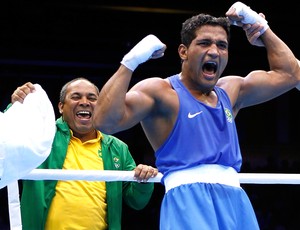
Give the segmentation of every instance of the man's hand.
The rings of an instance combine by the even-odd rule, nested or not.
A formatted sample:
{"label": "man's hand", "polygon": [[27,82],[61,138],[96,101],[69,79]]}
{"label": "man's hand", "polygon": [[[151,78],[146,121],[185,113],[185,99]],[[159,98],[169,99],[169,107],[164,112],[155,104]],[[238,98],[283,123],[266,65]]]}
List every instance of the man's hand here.
{"label": "man's hand", "polygon": [[263,27],[264,26],[258,23],[254,23],[256,24],[247,24],[242,26],[242,27],[246,34],[247,38],[250,43],[251,44],[256,46],[263,47],[264,45],[264,44],[260,36],[261,36],[261,31]]}
{"label": "man's hand", "polygon": [[[260,36],[264,33],[267,28],[269,28],[269,27],[266,20],[265,19],[265,15],[262,13],[257,14],[255,11],[253,11],[247,6],[240,2],[236,2],[238,3],[233,4],[230,8],[226,13],[226,15],[232,24],[237,26],[242,27],[246,34],[248,40],[251,44],[257,46],[261,47],[265,46]],[[248,10],[250,12],[252,12],[247,14]],[[246,14],[246,19],[245,17]]]}
{"label": "man's hand", "polygon": [[147,165],[140,164],[133,170],[135,171],[134,176],[134,177],[137,181],[138,182],[147,182],[149,178],[153,178],[154,177],[158,174],[158,170],[157,169]]}
{"label": "man's hand", "polygon": [[258,23],[262,25],[262,27],[261,32],[260,30],[261,35],[269,28],[268,23],[262,15],[263,14],[259,14],[251,9],[250,7],[240,2],[235,2],[229,9],[226,13],[226,15],[230,21],[232,25],[240,26],[241,27],[246,24],[250,24],[252,25],[256,23]]}
{"label": "man's hand", "polygon": [[28,82],[23,85],[17,88],[11,96],[11,102],[12,104],[17,101],[21,102],[22,104],[25,98],[28,94],[33,92],[35,91],[35,87],[34,86],[31,82]]}
{"label": "man's hand", "polygon": [[121,62],[121,64],[122,64],[132,71],[136,69],[138,65],[145,62],[150,59],[155,59],[159,58],[163,56],[166,49],[166,45],[161,42],[156,36],[150,34],[144,38],[124,56]]}

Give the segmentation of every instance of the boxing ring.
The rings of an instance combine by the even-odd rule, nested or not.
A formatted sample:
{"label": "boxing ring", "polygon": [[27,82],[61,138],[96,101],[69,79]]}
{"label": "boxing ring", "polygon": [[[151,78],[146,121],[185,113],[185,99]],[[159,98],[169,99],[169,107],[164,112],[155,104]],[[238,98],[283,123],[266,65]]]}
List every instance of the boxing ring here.
{"label": "boxing ring", "polygon": [[[75,180],[98,181],[136,181],[134,178],[134,171],[103,170],[72,170],[50,169],[35,169],[21,179],[26,180]],[[300,174],[269,173],[239,173],[239,180],[241,184],[300,184]],[[18,181],[7,186],[8,192],[9,213],[10,223],[10,230],[22,230],[21,218],[20,205],[19,192]],[[147,182],[160,183],[163,175],[160,172],[156,177],[149,179]]]}

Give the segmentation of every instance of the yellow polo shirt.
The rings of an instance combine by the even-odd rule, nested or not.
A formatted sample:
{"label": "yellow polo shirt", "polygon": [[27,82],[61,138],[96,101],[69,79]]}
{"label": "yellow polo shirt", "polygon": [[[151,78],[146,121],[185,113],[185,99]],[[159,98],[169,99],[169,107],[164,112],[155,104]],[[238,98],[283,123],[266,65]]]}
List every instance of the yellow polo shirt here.
{"label": "yellow polo shirt", "polygon": [[[76,181],[58,181],[56,188],[56,194],[53,199],[50,207],[46,223],[45,230],[60,230],[65,229],[84,230],[100,230],[107,229],[107,221],[106,214],[107,210],[105,181],[86,181],[78,180]],[[67,153],[66,158],[64,162],[63,169],[82,170],[103,170],[103,162],[100,156],[101,152],[101,146],[100,144],[101,134],[98,130],[96,139],[90,140],[83,143],[72,134]]]}

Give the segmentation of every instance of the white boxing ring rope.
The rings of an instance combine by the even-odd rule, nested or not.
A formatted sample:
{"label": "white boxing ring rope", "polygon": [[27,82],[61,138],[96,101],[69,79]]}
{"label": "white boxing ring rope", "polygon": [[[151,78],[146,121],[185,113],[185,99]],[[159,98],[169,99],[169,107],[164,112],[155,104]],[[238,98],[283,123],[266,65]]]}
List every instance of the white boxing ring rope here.
{"label": "white boxing ring rope", "polygon": [[[26,176],[21,179],[34,180],[76,180],[97,181],[136,181],[134,178],[134,171],[107,170],[71,170],[51,169],[34,169]],[[160,182],[162,177],[161,172],[154,178],[150,178],[147,182]]]}
{"label": "white boxing ring rope", "polygon": [[[134,171],[105,170],[72,170],[50,169],[34,169],[27,175],[21,178],[24,180],[75,180],[98,181],[136,181],[134,178]],[[300,184],[300,174],[267,173],[239,173],[239,180],[241,184]],[[22,230],[21,216],[20,211],[19,191],[17,182],[7,185],[8,189],[9,215],[10,221],[10,230]],[[159,173],[156,177],[148,179],[148,182],[160,183],[162,178],[163,174]]]}
{"label": "white boxing ring rope", "polygon": [[[34,180],[76,180],[99,181],[137,181],[133,178],[134,174],[134,171],[103,170],[72,170],[50,169],[34,169],[26,176],[21,179]],[[239,177],[240,183],[245,184],[300,184],[300,174],[294,174],[272,173],[238,173]],[[162,177],[162,173],[158,173],[156,177],[148,179],[148,182],[160,182]]]}

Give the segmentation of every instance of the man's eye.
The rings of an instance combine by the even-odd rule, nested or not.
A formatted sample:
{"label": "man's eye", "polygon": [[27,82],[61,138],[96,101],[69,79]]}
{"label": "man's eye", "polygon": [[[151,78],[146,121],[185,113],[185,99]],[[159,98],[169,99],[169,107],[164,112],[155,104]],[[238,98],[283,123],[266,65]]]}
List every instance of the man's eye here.
{"label": "man's eye", "polygon": [[219,48],[224,50],[228,48],[229,47],[225,44],[221,44],[217,46],[219,47]]}
{"label": "man's eye", "polygon": [[208,46],[212,43],[207,41],[203,41],[199,43],[201,46]]}

